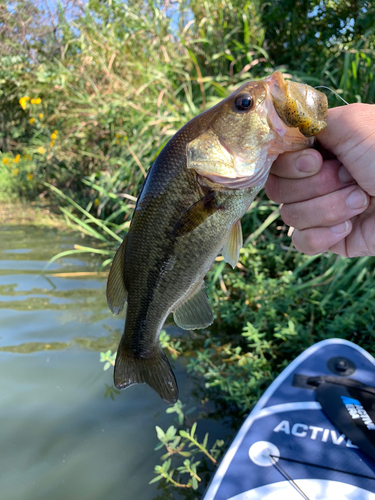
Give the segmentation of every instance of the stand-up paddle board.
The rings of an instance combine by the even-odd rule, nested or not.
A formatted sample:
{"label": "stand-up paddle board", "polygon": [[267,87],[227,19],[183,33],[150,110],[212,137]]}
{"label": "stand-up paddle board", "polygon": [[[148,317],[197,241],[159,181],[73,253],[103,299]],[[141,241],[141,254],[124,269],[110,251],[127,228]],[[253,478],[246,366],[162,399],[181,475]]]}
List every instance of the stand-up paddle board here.
{"label": "stand-up paddle board", "polygon": [[329,339],[312,346],[304,352],[285,369],[266,391],[244,423],[222,461],[205,495],[205,500],[375,500],[375,359],[363,349],[353,343],[340,339]]}

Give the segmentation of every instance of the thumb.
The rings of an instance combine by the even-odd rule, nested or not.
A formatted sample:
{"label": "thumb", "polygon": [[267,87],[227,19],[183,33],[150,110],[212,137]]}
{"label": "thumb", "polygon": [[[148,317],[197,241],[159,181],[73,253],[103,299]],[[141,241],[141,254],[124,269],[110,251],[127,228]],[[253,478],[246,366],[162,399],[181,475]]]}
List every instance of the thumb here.
{"label": "thumb", "polygon": [[319,142],[327,149],[334,153],[335,155],[346,168],[361,187],[371,195],[375,197],[375,105],[365,104],[350,104],[350,105],[329,109],[327,117],[327,127],[317,135]]}

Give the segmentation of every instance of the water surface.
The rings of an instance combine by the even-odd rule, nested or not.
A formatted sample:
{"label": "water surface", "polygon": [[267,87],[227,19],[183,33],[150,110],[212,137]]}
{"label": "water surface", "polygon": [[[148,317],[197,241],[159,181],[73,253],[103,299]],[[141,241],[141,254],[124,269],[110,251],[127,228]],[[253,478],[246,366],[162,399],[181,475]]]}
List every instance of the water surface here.
{"label": "water surface", "polygon": [[[99,263],[88,258],[65,258],[52,264],[45,275],[41,273],[49,259],[58,252],[71,248],[80,240],[78,235],[50,229],[21,226],[0,227],[0,500],[149,500],[168,497],[155,485],[148,485],[161,452],[153,452],[157,443],[155,424],[165,429],[173,423],[173,416],[165,413],[167,406],[151,389],[144,385],[132,387],[111,400],[112,370],[103,371],[99,358],[99,351],[116,350],[124,322],[123,316],[115,317],[109,312],[105,300],[105,279],[95,274]],[[183,402],[191,407],[200,403],[191,395],[196,385],[187,376],[182,362],[174,362]],[[214,421],[205,420],[199,424],[202,433],[209,431],[217,437],[227,432]]]}

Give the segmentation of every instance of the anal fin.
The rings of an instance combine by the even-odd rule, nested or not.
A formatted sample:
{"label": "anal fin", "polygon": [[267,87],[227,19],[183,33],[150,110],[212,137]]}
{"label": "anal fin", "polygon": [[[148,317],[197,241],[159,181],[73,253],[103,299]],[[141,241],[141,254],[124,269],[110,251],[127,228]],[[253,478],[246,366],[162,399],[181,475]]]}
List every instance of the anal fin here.
{"label": "anal fin", "polygon": [[127,297],[127,291],[124,282],[124,273],[125,253],[127,237],[127,234],[116,253],[112,263],[108,278],[106,292],[107,302],[110,309],[114,314],[119,314],[122,310],[125,304]]}
{"label": "anal fin", "polygon": [[159,394],[162,399],[173,405],[178,399],[178,386],[174,374],[167,358],[163,351],[157,346],[151,356],[147,357],[136,357],[129,354],[124,346],[120,344],[115,362],[114,379],[115,386],[119,389],[124,389],[135,384],[146,383]]}
{"label": "anal fin", "polygon": [[223,248],[222,253],[224,260],[232,266],[234,269],[239,259],[240,251],[243,245],[243,240],[241,222],[239,219],[234,225],[230,233],[227,241]]}
{"label": "anal fin", "polygon": [[214,318],[205,289],[204,282],[198,289],[198,290],[192,294],[189,298],[176,309],[173,313],[175,323],[182,329],[190,330],[204,328],[212,324]]}

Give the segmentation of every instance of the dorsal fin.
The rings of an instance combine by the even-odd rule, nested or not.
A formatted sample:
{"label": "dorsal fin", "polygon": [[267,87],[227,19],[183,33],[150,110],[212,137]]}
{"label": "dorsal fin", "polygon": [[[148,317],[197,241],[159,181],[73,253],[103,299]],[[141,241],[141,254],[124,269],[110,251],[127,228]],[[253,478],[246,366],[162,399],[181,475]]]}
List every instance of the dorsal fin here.
{"label": "dorsal fin", "polygon": [[213,322],[214,318],[208,299],[205,289],[205,285],[203,282],[194,293],[173,312],[174,320],[179,327],[188,330],[205,328]]}
{"label": "dorsal fin", "polygon": [[228,239],[226,243],[223,248],[222,253],[224,260],[228,263],[234,268],[237,264],[239,257],[240,251],[243,245],[242,229],[240,219],[234,225],[231,231]]}
{"label": "dorsal fin", "polygon": [[124,282],[124,268],[126,244],[128,234],[127,234],[117,251],[113,260],[108,278],[106,292],[107,302],[110,309],[116,315],[121,312],[125,304],[127,297],[127,291]]}
{"label": "dorsal fin", "polygon": [[173,229],[173,236],[181,236],[190,232],[200,225],[210,216],[214,213],[220,208],[215,202],[215,193],[210,191],[206,196],[189,207],[179,220],[178,220]]}

